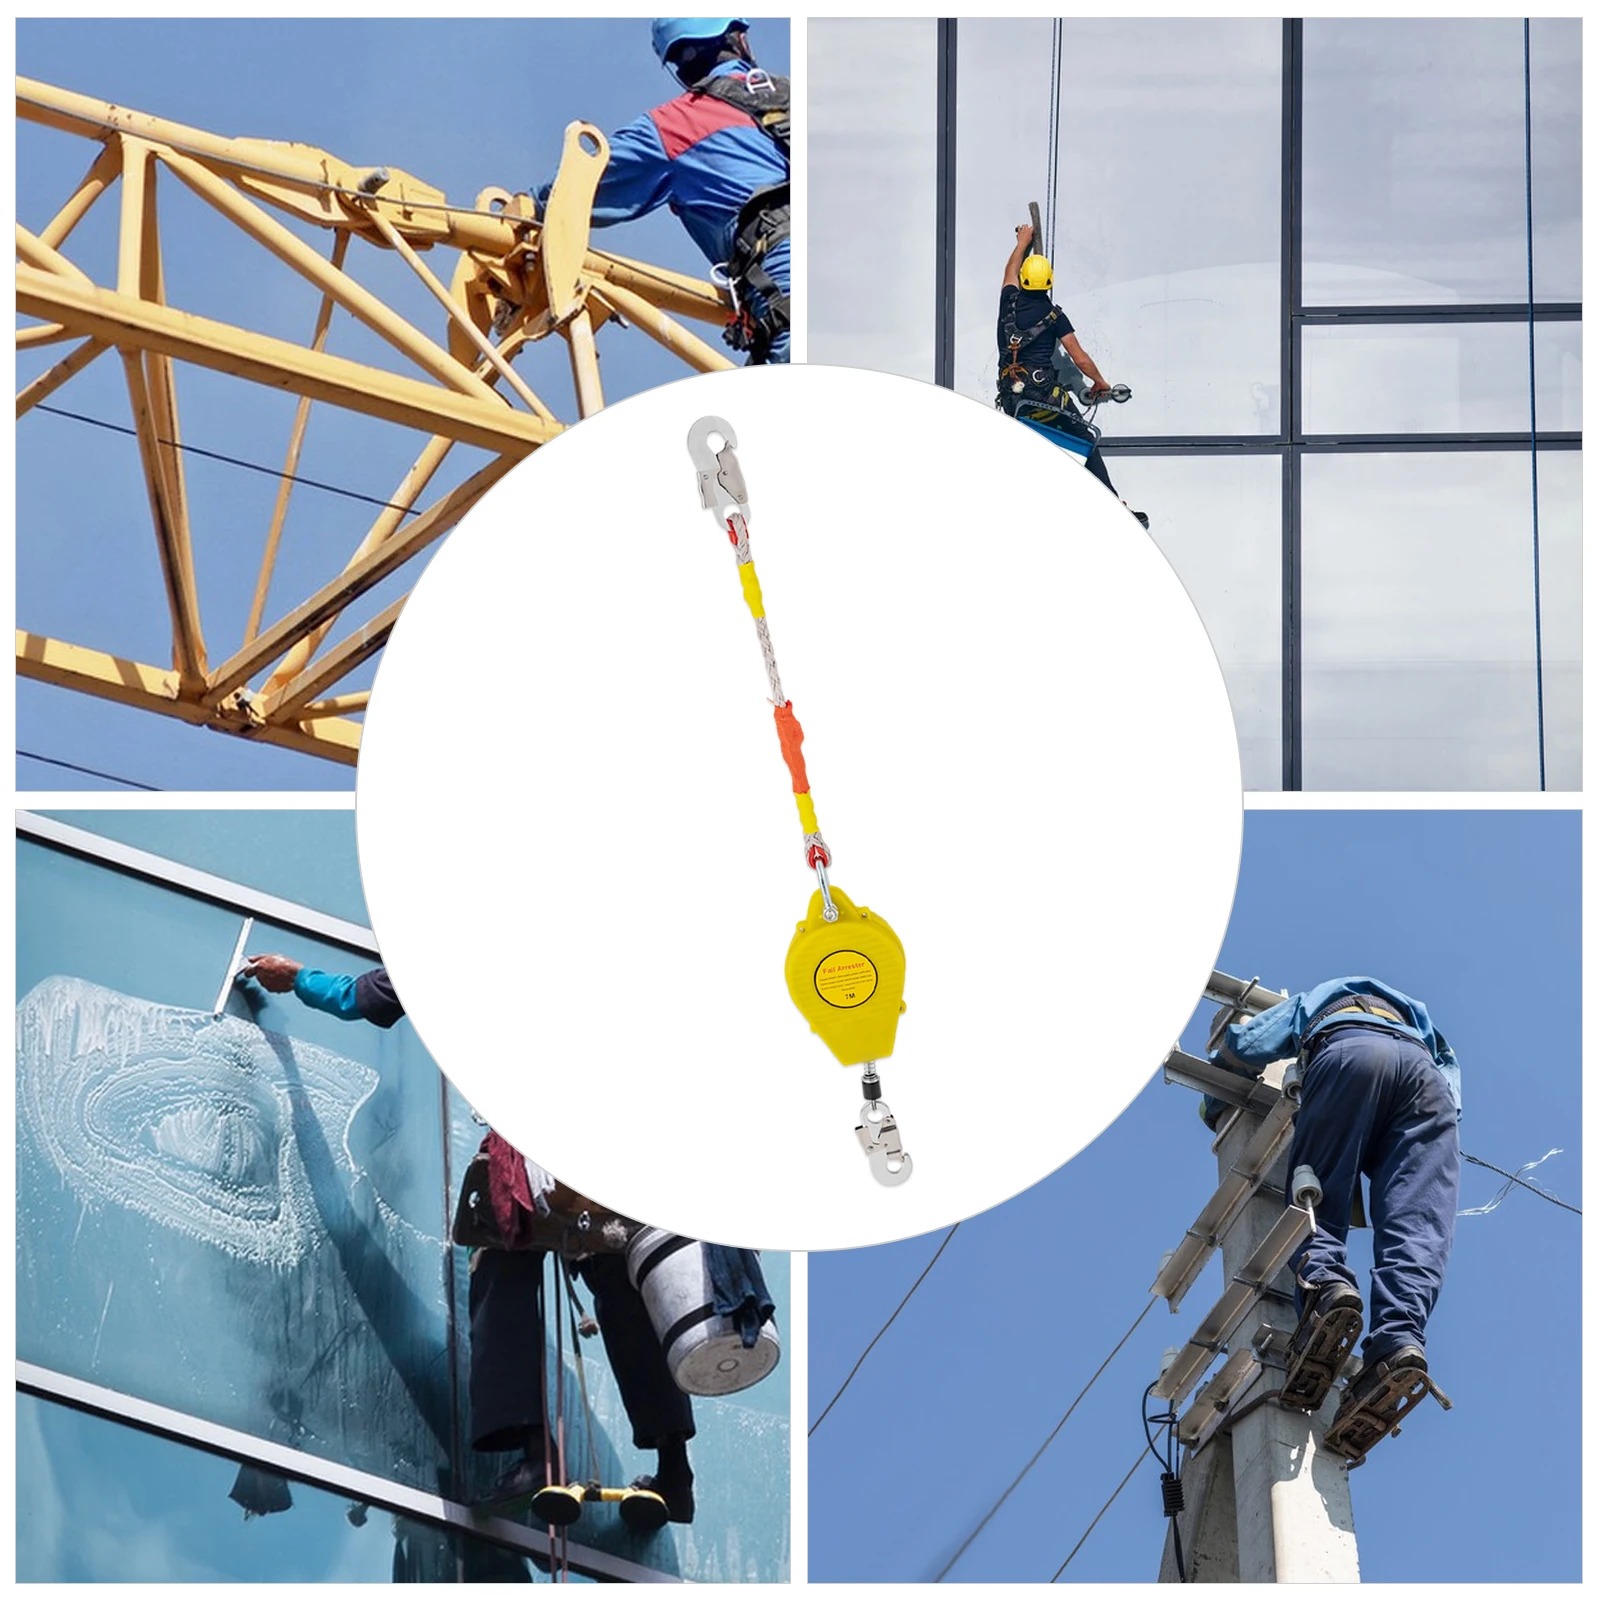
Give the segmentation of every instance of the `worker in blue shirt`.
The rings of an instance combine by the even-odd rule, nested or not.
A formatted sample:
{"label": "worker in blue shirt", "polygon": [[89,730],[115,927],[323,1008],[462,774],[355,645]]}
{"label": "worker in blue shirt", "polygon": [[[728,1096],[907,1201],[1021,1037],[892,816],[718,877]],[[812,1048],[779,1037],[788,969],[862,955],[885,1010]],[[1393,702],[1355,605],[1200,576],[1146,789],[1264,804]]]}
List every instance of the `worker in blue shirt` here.
{"label": "worker in blue shirt", "polygon": [[[637,219],[665,205],[678,217],[730,296],[732,317],[723,336],[735,350],[748,351],[751,364],[788,362],[790,343],[789,85],[757,67],[748,42],[748,20],[736,18],[659,18],[651,26],[655,54],[687,92],[646,113],[610,137],[610,157],[593,203],[592,224],[601,228]],[[553,185],[545,183],[535,195],[542,208]]]}
{"label": "worker in blue shirt", "polygon": [[293,993],[303,1004],[345,1020],[362,1020],[384,1028],[391,1028],[406,1014],[385,968],[380,966],[356,976],[325,973],[277,953],[250,957],[240,973],[273,993]]}
{"label": "worker in blue shirt", "polygon": [[[1374,1245],[1369,1324],[1362,1350],[1362,1369],[1345,1394],[1325,1442],[1359,1460],[1429,1388],[1424,1333],[1441,1288],[1453,1241],[1459,1186],[1460,1069],[1454,1053],[1420,1001],[1370,977],[1348,977],[1324,983],[1224,1030],[1212,1059],[1236,1072],[1257,1077],[1268,1063],[1298,1057],[1303,1075],[1289,1158],[1290,1173],[1309,1166],[1322,1190],[1313,1233],[1294,1260],[1301,1317],[1291,1347],[1284,1395],[1309,1411],[1319,1407],[1361,1330],[1364,1307],[1357,1281],[1346,1261],[1346,1240],[1363,1173],[1368,1177]],[[1203,1110],[1212,1126],[1226,1107],[1209,1098]]]}

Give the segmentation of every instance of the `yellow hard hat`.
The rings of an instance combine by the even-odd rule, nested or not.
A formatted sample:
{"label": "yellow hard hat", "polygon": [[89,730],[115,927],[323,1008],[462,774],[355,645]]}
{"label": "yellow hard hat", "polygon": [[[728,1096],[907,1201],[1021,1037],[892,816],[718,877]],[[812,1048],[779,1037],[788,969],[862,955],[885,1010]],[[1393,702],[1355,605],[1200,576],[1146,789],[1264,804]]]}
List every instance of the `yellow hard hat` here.
{"label": "yellow hard hat", "polygon": [[1050,263],[1044,256],[1037,254],[1030,254],[1023,262],[1020,269],[1019,279],[1022,289],[1047,291],[1052,287],[1053,275]]}

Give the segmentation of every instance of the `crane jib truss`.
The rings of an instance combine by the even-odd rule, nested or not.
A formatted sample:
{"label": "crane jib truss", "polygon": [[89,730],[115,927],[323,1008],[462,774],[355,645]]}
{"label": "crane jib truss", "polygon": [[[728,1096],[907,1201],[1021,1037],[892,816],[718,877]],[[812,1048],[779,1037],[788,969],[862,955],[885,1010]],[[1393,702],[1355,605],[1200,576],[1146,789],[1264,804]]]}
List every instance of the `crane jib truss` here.
{"label": "crane jib truss", "polygon": [[[313,146],[220,136],[18,77],[18,119],[100,143],[83,179],[38,232],[17,224],[17,269],[18,351],[70,343],[67,353],[18,392],[18,420],[111,350],[123,366],[171,627],[172,662],[160,666],[18,628],[15,651],[19,676],[351,765],[357,758],[366,690],[339,691],[341,682],[384,646],[404,596],[328,643],[348,607],[445,535],[516,462],[563,431],[562,420],[511,364],[523,347],[554,336],[567,344],[576,419],[604,406],[595,334],[608,320],[639,330],[698,372],[726,369],[730,359],[683,324],[685,319],[721,326],[728,309],[711,283],[591,248],[591,206],[610,151],[592,124],[569,125],[556,181],[539,218],[529,195],[488,188],[467,208],[400,169],[355,167]],[[284,390],[299,397],[243,637],[216,663],[207,647],[194,564],[176,385],[183,364]],[[422,432],[427,440],[336,576],[269,623],[265,607],[312,405],[319,402]],[[304,345],[187,312],[167,303],[157,208],[157,176],[184,189],[320,292],[320,309]],[[443,309],[445,340],[432,338],[357,281],[345,265],[353,242],[395,253]],[[120,201],[114,282],[98,282],[65,252],[73,231],[112,188]],[[400,374],[326,351],[334,308],[350,313],[416,370]],[[429,502],[425,491],[458,444],[490,452],[490,461]],[[325,257],[282,218],[330,230],[332,247]],[[453,271],[436,275],[422,253],[453,251]]]}

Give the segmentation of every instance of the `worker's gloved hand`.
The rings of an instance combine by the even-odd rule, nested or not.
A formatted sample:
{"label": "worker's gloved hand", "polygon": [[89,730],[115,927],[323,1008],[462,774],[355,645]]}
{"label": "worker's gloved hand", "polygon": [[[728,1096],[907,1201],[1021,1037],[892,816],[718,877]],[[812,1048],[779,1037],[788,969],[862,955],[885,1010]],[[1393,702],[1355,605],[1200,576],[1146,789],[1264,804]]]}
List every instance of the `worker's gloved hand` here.
{"label": "worker's gloved hand", "polygon": [[277,953],[249,957],[241,975],[253,979],[271,993],[288,993],[293,989],[296,977],[302,969],[303,964]]}

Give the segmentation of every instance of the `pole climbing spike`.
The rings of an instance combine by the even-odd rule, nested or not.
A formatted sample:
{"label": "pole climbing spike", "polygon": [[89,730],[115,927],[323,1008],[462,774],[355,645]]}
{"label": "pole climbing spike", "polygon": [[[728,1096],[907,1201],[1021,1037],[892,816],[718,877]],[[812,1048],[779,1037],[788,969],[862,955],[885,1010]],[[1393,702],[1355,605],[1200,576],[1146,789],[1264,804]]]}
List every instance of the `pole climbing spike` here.
{"label": "pole climbing spike", "polygon": [[750,547],[748,523],[749,496],[736,455],[737,439],[730,423],[708,415],[695,422],[686,441],[696,472],[701,504],[717,518],[734,549],[742,595],[754,621],[767,676],[781,754],[789,774],[802,829],[804,858],[818,879],[804,919],[798,923],[786,957],[785,975],[791,997],[813,1030],[844,1066],[863,1064],[865,1101],[856,1131],[874,1178],[888,1187],[904,1183],[913,1171],[894,1117],[879,1096],[875,1061],[892,1053],[899,1016],[904,1010],[905,953],[890,925],[830,883],[831,852],[821,834],[802,750],[804,733],[781,684],[763,598]]}

